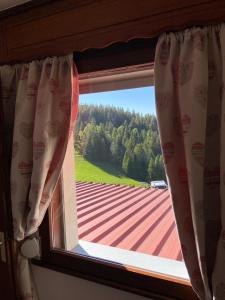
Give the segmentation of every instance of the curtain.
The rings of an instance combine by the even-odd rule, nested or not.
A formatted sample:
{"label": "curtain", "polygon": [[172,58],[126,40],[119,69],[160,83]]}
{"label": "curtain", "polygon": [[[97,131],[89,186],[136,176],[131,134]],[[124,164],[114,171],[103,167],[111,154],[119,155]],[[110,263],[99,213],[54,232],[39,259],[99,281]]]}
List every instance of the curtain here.
{"label": "curtain", "polygon": [[15,251],[17,270],[16,270],[18,286],[18,299],[35,299],[29,267],[29,261],[21,255],[19,250],[23,240],[36,233],[49,205],[60,174],[68,143],[75,121],[78,108],[78,76],[76,68],[73,64],[73,56],[48,58],[42,61],[32,61],[31,63],[12,66],[0,66],[0,76],[1,84],[0,93],[3,104],[5,127],[5,145],[8,151],[8,159],[11,166],[11,199],[14,233],[14,238],[17,242]]}
{"label": "curtain", "polygon": [[212,300],[210,299],[220,300],[225,299],[225,184],[225,87],[225,24],[201,28],[197,27],[185,30],[184,32],[163,34],[158,40],[155,59],[155,81],[157,114],[163,155],[170,188],[183,255],[193,288],[201,299]]}

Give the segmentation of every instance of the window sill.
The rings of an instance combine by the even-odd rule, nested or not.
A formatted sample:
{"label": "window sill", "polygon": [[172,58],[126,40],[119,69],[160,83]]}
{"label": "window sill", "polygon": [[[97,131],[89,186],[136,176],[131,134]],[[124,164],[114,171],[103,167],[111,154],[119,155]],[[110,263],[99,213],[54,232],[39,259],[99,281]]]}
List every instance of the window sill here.
{"label": "window sill", "polygon": [[[196,300],[198,299],[191,287],[189,282],[184,274],[182,276],[182,268],[175,271],[173,270],[174,274],[180,274],[180,278],[177,278],[163,274],[167,272],[163,262],[160,266],[160,273],[147,270],[148,268],[156,266],[157,260],[150,258],[146,269],[141,269],[133,266],[123,265],[122,261],[129,263],[129,259],[135,259],[135,257],[131,255],[129,258],[125,257],[127,250],[121,250],[119,256],[117,253],[117,262],[113,263],[109,261],[110,255],[114,255],[112,249],[107,249],[113,247],[99,247],[98,250],[104,255],[105,260],[98,258],[95,252],[95,257],[90,257],[84,256],[84,251],[90,255],[91,251],[97,250],[97,248],[81,242],[77,248],[77,254],[56,249],[52,250],[50,248],[47,255],[44,254],[42,259],[33,259],[32,263],[39,266],[84,279],[136,294],[151,298],[155,300]],[[164,262],[164,259],[158,259]],[[134,265],[133,260],[131,265]],[[146,258],[144,254],[143,259]]]}
{"label": "window sill", "polygon": [[184,263],[182,262],[160,257],[148,255],[143,253],[121,249],[96,243],[88,242],[80,239],[78,244],[72,251],[76,254],[85,256],[92,257],[110,262],[116,263],[122,265],[129,270],[134,270],[139,273],[143,273],[143,272],[147,275],[149,271],[150,274],[154,273],[158,276],[168,277],[169,280],[173,281],[177,281],[181,282],[186,285],[190,285],[189,278],[186,268]]}

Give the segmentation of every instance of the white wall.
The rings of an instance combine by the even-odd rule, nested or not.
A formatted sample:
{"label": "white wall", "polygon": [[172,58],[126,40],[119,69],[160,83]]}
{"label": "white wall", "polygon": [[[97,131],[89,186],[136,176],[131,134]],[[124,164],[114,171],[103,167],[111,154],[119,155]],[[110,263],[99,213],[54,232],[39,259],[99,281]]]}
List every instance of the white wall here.
{"label": "white wall", "polygon": [[106,286],[71,276],[47,269],[36,266],[32,266],[33,273],[35,282],[39,293],[40,300],[146,300],[150,298],[140,296]]}

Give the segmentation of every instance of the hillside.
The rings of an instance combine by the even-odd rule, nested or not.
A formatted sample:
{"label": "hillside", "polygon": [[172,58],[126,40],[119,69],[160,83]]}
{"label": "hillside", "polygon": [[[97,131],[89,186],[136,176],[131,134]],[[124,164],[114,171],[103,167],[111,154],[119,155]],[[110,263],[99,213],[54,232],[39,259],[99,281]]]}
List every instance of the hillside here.
{"label": "hillside", "polygon": [[87,160],[80,155],[75,155],[75,176],[77,181],[88,182],[105,183],[116,184],[136,186],[144,186],[146,185],[142,183],[128,177],[126,177],[120,168],[113,165],[108,162],[91,162]]}
{"label": "hillside", "polygon": [[[121,108],[107,106],[89,105],[79,105],[79,112],[74,133],[75,141],[75,151],[81,155],[90,162],[101,161],[101,167],[108,173],[115,171],[116,177],[120,179],[120,175],[126,177],[131,178],[135,181],[140,181],[149,182],[155,180],[159,180],[166,179],[161,151],[159,136],[156,117],[153,115],[144,115],[133,112],[125,111]],[[112,165],[115,166],[118,171],[112,170]]]}

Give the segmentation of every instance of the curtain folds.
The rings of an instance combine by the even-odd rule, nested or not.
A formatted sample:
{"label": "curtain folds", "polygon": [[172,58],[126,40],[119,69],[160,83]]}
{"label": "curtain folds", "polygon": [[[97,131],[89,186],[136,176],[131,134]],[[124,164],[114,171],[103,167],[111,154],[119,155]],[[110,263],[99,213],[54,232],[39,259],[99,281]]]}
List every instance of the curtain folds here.
{"label": "curtain folds", "polygon": [[23,240],[36,232],[43,219],[45,213],[49,205],[62,168],[69,138],[72,132],[77,113],[79,92],[78,83],[78,77],[72,54],[64,57],[47,58],[42,61],[32,61],[31,63],[12,66],[0,66],[0,78],[1,84],[0,93],[3,104],[5,127],[5,145],[8,151],[8,159],[11,166],[11,197],[14,233],[14,238],[18,242],[15,253],[17,266],[17,277],[19,284],[19,299],[35,299],[30,278],[29,261],[20,254],[19,246]]}
{"label": "curtain folds", "polygon": [[164,34],[160,37],[157,45],[155,61],[155,81],[157,114],[163,155],[171,193],[183,255],[193,287],[201,299],[209,300],[213,299],[218,300],[225,299],[225,194],[225,92],[225,24],[214,26],[188,29],[183,32]]}

